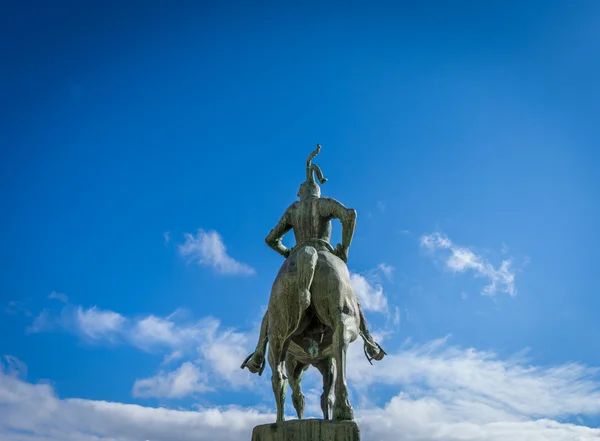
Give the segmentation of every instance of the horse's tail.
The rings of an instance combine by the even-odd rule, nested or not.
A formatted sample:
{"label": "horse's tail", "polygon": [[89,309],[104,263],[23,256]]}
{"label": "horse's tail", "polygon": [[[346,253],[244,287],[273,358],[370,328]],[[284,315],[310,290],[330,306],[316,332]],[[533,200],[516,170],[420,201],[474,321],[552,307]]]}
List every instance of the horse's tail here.
{"label": "horse's tail", "polygon": [[297,277],[299,296],[299,308],[298,325],[302,317],[305,312],[311,304],[311,300],[310,289],[313,281],[318,259],[318,252],[313,246],[307,245],[296,251],[296,258],[298,279]]}

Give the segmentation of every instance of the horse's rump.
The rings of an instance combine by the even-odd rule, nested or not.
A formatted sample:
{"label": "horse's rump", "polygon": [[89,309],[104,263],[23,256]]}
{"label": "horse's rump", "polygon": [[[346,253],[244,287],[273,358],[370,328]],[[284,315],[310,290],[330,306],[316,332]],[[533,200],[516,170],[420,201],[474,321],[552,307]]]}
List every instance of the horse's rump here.
{"label": "horse's rump", "polygon": [[[320,250],[318,254],[318,258],[310,290],[311,298],[309,307],[304,312],[299,324],[299,286],[297,280],[298,269],[296,257],[294,254],[284,262],[274,282],[269,305],[270,314],[280,323],[286,323],[290,337],[301,347],[307,349],[311,338],[319,343],[320,349],[331,343],[332,328],[336,325],[331,322],[332,318],[340,315],[336,311],[341,311],[346,317],[359,319],[358,301],[351,287],[350,276],[346,264],[339,258],[330,252]],[[318,327],[324,328],[319,332]]]}
{"label": "horse's rump", "polygon": [[340,258],[328,252],[319,252],[319,257],[313,280],[311,287],[312,301],[312,305],[317,315],[322,322],[329,326],[334,326],[329,321],[338,314],[332,314],[331,308],[340,309],[346,316],[359,317],[358,300],[351,286],[350,275],[346,265]]}

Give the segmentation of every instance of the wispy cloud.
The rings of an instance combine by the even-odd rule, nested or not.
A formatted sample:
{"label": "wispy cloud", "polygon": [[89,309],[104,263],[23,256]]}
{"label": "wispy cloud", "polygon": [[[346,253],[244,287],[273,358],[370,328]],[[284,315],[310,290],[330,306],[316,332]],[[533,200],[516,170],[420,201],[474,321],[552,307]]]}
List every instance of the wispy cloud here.
{"label": "wispy cloud", "polygon": [[198,331],[191,327],[180,327],[176,325],[174,321],[168,318],[162,318],[154,315],[150,315],[142,318],[138,318],[132,326],[127,331],[127,340],[136,346],[146,350],[151,350],[156,347],[161,347],[176,348],[183,345],[186,340],[195,340]]}
{"label": "wispy cloud", "polygon": [[50,293],[48,297],[49,299],[53,299],[66,303],[68,302],[68,298],[65,294],[56,292],[57,291],[54,291]]}
{"label": "wispy cloud", "polygon": [[59,314],[48,308],[43,309],[34,319],[31,325],[26,328],[26,333],[30,334],[35,333],[46,332],[59,329],[74,333],[87,340],[93,340],[100,341],[105,340],[110,341],[114,341],[126,327],[127,323],[127,319],[121,315],[115,312],[107,310],[103,310],[95,306],[86,309],[81,306],[74,306],[66,303]]}
{"label": "wispy cloud", "polygon": [[50,330],[53,326],[54,322],[52,318],[48,309],[43,309],[34,319],[31,325],[26,328],[26,333],[31,334]]}
{"label": "wispy cloud", "polygon": [[401,351],[391,352],[386,362],[378,363],[374,369],[357,361],[361,357],[360,348],[353,347],[353,353],[349,357],[349,380],[366,389],[375,384],[400,387],[405,393],[401,399],[423,402],[433,401],[464,419],[486,424],[507,419],[511,421],[540,418],[562,418],[572,415],[594,415],[600,413],[600,385],[599,370],[576,363],[568,363],[546,367],[532,365],[529,360],[518,354],[507,359],[501,359],[496,353],[469,348],[465,349],[449,345],[449,337],[430,341],[424,344],[403,347]]}
{"label": "wispy cloud", "polygon": [[382,313],[387,316],[387,320],[395,325],[399,324],[399,315],[390,312],[390,305],[386,294],[382,285],[382,280],[393,281],[393,276],[395,269],[393,266],[385,263],[380,263],[377,267],[362,273],[350,272],[350,280],[353,290],[360,302],[363,310]]}
{"label": "wispy cloud", "polygon": [[455,244],[449,239],[437,232],[427,235],[423,235],[420,240],[421,246],[433,252],[438,252],[444,255],[445,266],[454,273],[462,273],[470,270],[474,272],[476,276],[487,278],[490,282],[482,290],[483,295],[493,296],[498,292],[504,292],[512,296],[516,295],[515,280],[515,272],[511,267],[511,260],[507,259],[502,261],[497,269],[482,256],[478,255],[466,247],[462,247]]}
{"label": "wispy cloud", "polygon": [[78,329],[82,332],[84,336],[97,340],[101,339],[105,339],[109,340],[121,332],[125,323],[126,319],[121,315],[112,311],[102,310],[95,306],[88,309],[80,307],[76,308],[75,319]]}
{"label": "wispy cloud", "polygon": [[0,369],[0,439],[7,441],[126,441],[149,440],[192,441],[227,441],[249,437],[252,429],[256,425],[274,421],[274,415],[261,413],[255,410],[232,407],[213,407],[196,411],[155,408],[129,404],[73,398],[60,400],[50,384],[32,384],[9,375]]}
{"label": "wispy cloud", "polygon": [[136,380],[133,387],[133,396],[143,398],[148,398],[152,397],[161,398],[181,398],[196,393],[211,390],[211,388],[207,385],[208,379],[207,375],[199,370],[197,366],[190,362],[184,362],[177,370],[168,373],[162,372],[150,378]]}
{"label": "wispy cloud", "polygon": [[163,358],[161,365],[167,365],[176,360],[177,360],[181,359],[184,355],[181,351],[177,350],[170,353],[166,354]]}
{"label": "wispy cloud", "polygon": [[394,311],[393,321],[392,321],[395,326],[397,326],[400,324],[401,320],[401,315],[400,308],[396,307],[395,308],[395,313]]}
{"label": "wispy cloud", "polygon": [[19,301],[9,301],[4,309],[5,313],[13,315],[22,315],[20,314],[30,317],[34,314],[29,311],[24,303]]}
{"label": "wispy cloud", "polygon": [[382,263],[378,265],[378,269],[382,272],[387,279],[391,281],[393,278],[393,274],[395,270],[395,269],[392,265],[384,264],[386,263]]}
{"label": "wispy cloud", "polygon": [[13,377],[26,377],[27,371],[27,367],[25,363],[24,363],[16,357],[11,355],[5,355],[0,358],[0,373],[4,373],[2,374]]}
{"label": "wispy cloud", "polygon": [[252,338],[246,333],[238,332],[232,329],[221,329],[221,324],[219,320],[212,318],[202,320],[203,326],[202,341],[198,347],[198,351],[207,369],[218,373],[219,377],[229,385],[235,387],[240,387],[250,385],[253,377],[246,375],[240,375],[240,355],[245,356],[250,346],[258,336],[257,334]]}
{"label": "wispy cloud", "polygon": [[165,246],[169,244],[171,239],[171,233],[167,231],[165,232],[163,232],[163,238],[164,244]]}
{"label": "wispy cloud", "polygon": [[212,268],[216,273],[223,275],[252,275],[256,271],[251,267],[234,259],[228,255],[226,248],[219,233],[215,231],[206,231],[199,229],[196,236],[189,233],[185,233],[185,242],[179,246],[179,251],[182,256],[187,257],[201,265],[208,266]]}
{"label": "wispy cloud", "polygon": [[365,276],[355,273],[351,273],[350,277],[350,281],[353,289],[360,301],[363,309],[378,312],[383,312],[387,311],[388,303],[387,298],[383,291],[383,287],[379,284],[371,284]]}
{"label": "wispy cloud", "polygon": [[[29,333],[49,331],[59,329],[73,333],[88,342],[128,344],[139,349],[162,357],[162,367],[176,360],[193,361],[205,371],[211,373],[211,383],[236,388],[251,385],[254,378],[246,371],[240,371],[239,366],[244,355],[249,352],[254,342],[246,334],[222,328],[219,320],[210,317],[189,321],[184,311],[178,310],[166,317],[153,315],[133,317],[126,317],[114,311],[100,309],[96,306],[86,309],[80,306],[66,305],[59,314],[54,314],[49,310],[44,310],[27,330]],[[155,384],[165,385],[167,380],[174,381],[181,375],[190,373],[189,365],[184,372],[176,374],[162,373],[155,378]],[[145,379],[139,384],[149,387],[150,379]],[[139,397],[144,395],[137,389]]]}

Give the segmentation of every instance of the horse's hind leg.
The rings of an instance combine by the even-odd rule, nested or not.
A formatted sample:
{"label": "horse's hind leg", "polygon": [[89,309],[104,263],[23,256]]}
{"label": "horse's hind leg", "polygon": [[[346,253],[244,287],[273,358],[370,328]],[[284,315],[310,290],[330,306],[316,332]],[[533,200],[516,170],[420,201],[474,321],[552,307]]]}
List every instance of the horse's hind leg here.
{"label": "horse's hind leg", "polygon": [[332,342],[333,356],[335,360],[336,369],[335,388],[335,400],[333,412],[333,420],[353,420],[353,410],[350,404],[349,400],[346,376],[346,357],[349,344],[351,340],[344,325],[344,321],[340,319],[335,328]]}
{"label": "horse's hind leg", "polygon": [[[337,291],[329,290],[332,294],[328,314],[333,332],[331,348],[332,352],[331,355],[335,363],[335,374],[334,387],[335,399],[333,409],[333,420],[353,420],[353,410],[350,404],[346,376],[346,363],[347,351],[350,343],[355,340],[358,335],[359,329],[359,325],[357,309],[356,305],[352,303],[352,299],[350,295],[352,292],[348,282],[341,280]],[[338,294],[337,299],[335,294]]]}
{"label": "horse's hind leg", "polygon": [[328,358],[319,362],[316,366],[323,378],[323,392],[321,396],[321,407],[324,419],[328,421],[331,417],[331,410],[333,406],[333,398],[332,394],[334,378],[334,366],[332,358]]}
{"label": "horse's hind leg", "polygon": [[297,413],[298,419],[304,419],[305,399],[301,386],[302,376],[307,367],[308,366],[298,361],[289,354],[286,357],[285,366],[292,392],[292,402]]}
{"label": "horse's hind leg", "polygon": [[284,344],[279,338],[270,338],[268,356],[268,360],[272,373],[272,386],[275,397],[277,409],[277,417],[276,422],[284,422],[284,410],[285,398],[287,390],[287,379],[284,374],[283,355],[285,349]]}

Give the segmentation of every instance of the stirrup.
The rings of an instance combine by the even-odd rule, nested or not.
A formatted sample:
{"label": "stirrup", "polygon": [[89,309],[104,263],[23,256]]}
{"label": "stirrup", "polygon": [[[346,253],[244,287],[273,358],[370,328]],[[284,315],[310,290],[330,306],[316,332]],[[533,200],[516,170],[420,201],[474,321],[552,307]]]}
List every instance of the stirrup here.
{"label": "stirrup", "polygon": [[[255,353],[256,352],[252,352],[244,361],[241,366],[241,370],[242,369],[246,368],[249,361]],[[265,358],[263,356],[263,360],[259,368],[258,375],[261,376],[265,368],[266,364]]]}
{"label": "stirrup", "polygon": [[379,344],[377,343],[372,344],[371,342],[366,341],[363,347],[364,352],[365,356],[370,364],[373,365],[372,360],[376,358],[374,357],[369,356],[369,355],[367,351],[367,344],[368,344],[372,347],[376,346],[378,348],[379,352],[383,354],[382,358],[387,354]]}

